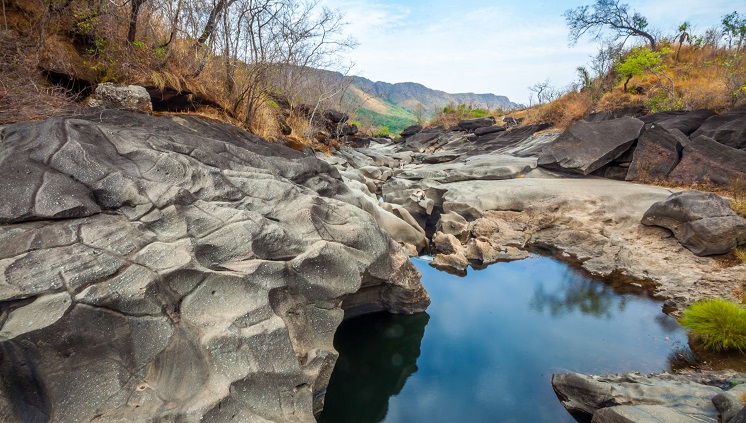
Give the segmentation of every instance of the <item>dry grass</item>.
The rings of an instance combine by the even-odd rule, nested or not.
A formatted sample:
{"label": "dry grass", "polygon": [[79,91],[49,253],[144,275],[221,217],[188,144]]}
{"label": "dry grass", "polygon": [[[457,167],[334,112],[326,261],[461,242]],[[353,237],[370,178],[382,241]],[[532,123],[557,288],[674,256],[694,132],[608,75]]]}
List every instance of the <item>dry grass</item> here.
{"label": "dry grass", "polygon": [[629,107],[643,106],[645,99],[642,95],[634,95],[628,92],[624,92],[621,87],[616,87],[609,92],[604,94],[599,101],[596,107],[596,111],[602,112]]}
{"label": "dry grass", "polygon": [[523,123],[526,125],[540,123],[552,123],[554,127],[559,129],[566,128],[578,121],[587,117],[593,110],[593,101],[591,92],[584,92],[572,91],[567,93],[555,101],[535,107],[532,111],[528,112]]}

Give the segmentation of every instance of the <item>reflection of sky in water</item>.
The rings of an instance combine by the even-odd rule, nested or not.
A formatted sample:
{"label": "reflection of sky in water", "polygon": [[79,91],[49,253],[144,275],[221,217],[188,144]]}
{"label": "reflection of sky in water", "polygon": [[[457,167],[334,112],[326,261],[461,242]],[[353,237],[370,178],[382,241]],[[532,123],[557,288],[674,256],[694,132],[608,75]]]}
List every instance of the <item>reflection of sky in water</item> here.
{"label": "reflection of sky in water", "polygon": [[[588,280],[565,265],[549,258],[534,257],[523,261],[493,265],[482,271],[470,271],[466,278],[461,278],[437,271],[421,261],[414,262],[423,274],[422,280],[432,299],[423,336],[421,327],[407,326],[419,333],[408,338],[412,343],[421,340],[419,357],[409,354],[402,361],[416,361],[416,370],[412,375],[401,374],[397,377],[405,380],[405,387],[378,393],[390,397],[385,422],[573,422],[553,393],[550,382],[551,374],[561,372],[611,373],[632,371],[651,372],[669,369],[667,358],[675,348],[686,346],[686,336],[673,319],[662,314],[660,304],[645,297],[628,294],[618,295],[608,286]],[[338,416],[324,415],[323,421],[379,421],[386,408],[382,410],[355,409],[354,415]],[[334,401],[336,388],[333,380],[327,400],[328,405]],[[387,356],[403,345],[385,345]],[[376,357],[371,345],[366,345],[367,354]],[[379,415],[373,420],[362,418],[361,414]],[[354,389],[349,378],[346,389]],[[395,331],[406,330],[401,325]]]}

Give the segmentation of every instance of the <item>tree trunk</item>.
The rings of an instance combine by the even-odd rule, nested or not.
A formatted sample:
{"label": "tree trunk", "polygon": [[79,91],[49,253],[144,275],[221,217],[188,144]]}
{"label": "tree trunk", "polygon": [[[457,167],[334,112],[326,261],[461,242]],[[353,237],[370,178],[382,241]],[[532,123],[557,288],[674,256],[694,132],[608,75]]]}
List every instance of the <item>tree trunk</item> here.
{"label": "tree trunk", "polygon": [[131,0],[131,9],[129,27],[127,39],[128,43],[131,44],[136,40],[137,23],[140,7],[144,4],[145,0]]}
{"label": "tree trunk", "polygon": [[218,18],[227,4],[227,0],[219,0],[215,6],[212,10],[209,16],[206,24],[204,29],[197,42],[198,45],[203,45],[212,34],[215,30]]}
{"label": "tree trunk", "polygon": [[628,88],[628,83],[631,79],[634,76],[632,75],[628,75],[628,76],[624,83],[623,89],[625,93],[627,92]]}

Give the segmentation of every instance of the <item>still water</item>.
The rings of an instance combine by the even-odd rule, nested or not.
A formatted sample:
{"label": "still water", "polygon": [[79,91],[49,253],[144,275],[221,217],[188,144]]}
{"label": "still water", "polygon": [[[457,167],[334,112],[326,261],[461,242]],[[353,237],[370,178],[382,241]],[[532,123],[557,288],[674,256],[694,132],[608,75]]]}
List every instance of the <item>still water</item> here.
{"label": "still water", "polygon": [[334,341],[340,357],[332,375],[323,412],[319,419],[321,423],[344,422],[575,422],[556,398],[550,383],[552,373],[577,372],[598,374],[635,371],[650,372],[669,370],[676,353],[688,351],[686,335],[674,319],[661,313],[661,303],[639,294],[619,293],[608,285],[592,280],[564,264],[551,258],[535,256],[525,260],[493,265],[479,271],[470,270],[464,278],[438,271],[421,260],[414,260],[433,303],[426,312],[411,317],[382,313],[348,320],[339,329]]}

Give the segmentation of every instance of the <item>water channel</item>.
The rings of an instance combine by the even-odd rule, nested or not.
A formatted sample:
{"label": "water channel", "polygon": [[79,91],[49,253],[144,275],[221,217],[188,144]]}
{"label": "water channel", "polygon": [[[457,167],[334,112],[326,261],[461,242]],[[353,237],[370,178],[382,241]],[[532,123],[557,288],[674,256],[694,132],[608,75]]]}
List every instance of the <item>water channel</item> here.
{"label": "water channel", "polygon": [[533,256],[526,260],[492,265],[483,270],[471,270],[463,278],[438,271],[422,260],[414,259],[433,302],[426,313],[405,316],[382,313],[349,320],[341,324],[334,342],[340,356],[331,379],[320,423],[360,422],[575,422],[556,398],[550,383],[552,373],[577,372],[597,374],[635,371],[654,372],[670,369],[677,354],[689,353],[686,334],[674,319],[661,312],[661,303],[640,292],[625,292],[595,280],[552,258]]}

